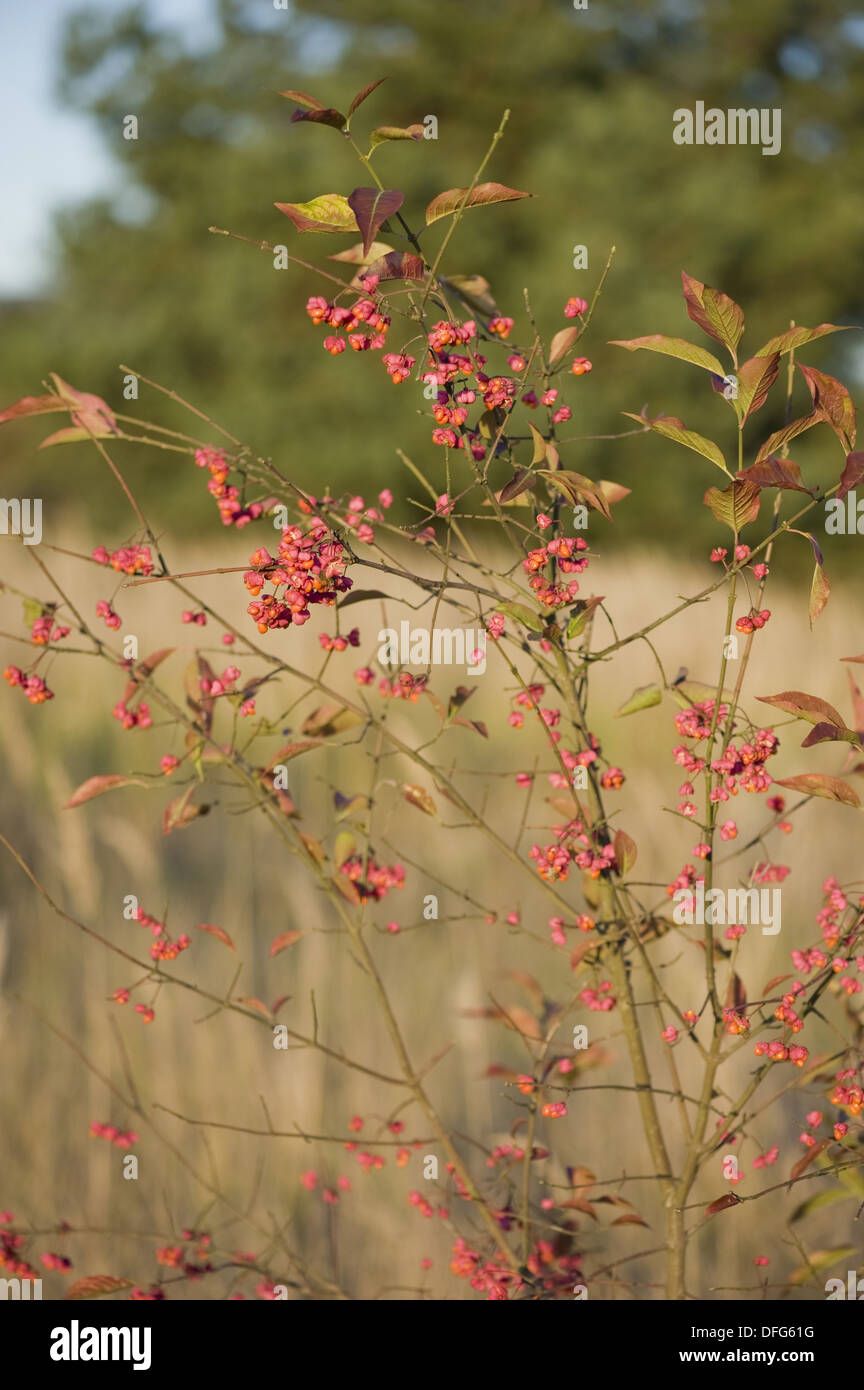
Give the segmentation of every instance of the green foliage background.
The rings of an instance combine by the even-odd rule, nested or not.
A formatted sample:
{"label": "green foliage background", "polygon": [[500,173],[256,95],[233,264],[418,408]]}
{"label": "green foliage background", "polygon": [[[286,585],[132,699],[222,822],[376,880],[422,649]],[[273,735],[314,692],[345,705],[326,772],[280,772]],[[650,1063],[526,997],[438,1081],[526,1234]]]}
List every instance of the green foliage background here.
{"label": "green foliage background", "polygon": [[[533,200],[466,213],[447,258],[450,272],[483,273],[525,342],[524,288],[547,335],[566,323],[560,311],[568,294],[591,294],[613,242],[618,254],[584,349],[595,371],[566,387],[574,434],[609,435],[628,427],[621,409],[664,411],[729,444],[733,415],[695,369],[647,354],[627,355],[606,340],[664,331],[708,343],[683,314],[680,268],[734,296],[746,309],[750,349],[789,324],[860,320],[864,191],[852,172],[862,166],[864,23],[835,0],[701,3],[623,0],[575,11],[568,0],[297,0],[288,12],[258,0],[213,0],[221,38],[206,51],[189,52],[139,4],[115,18],[84,10],[67,25],[60,90],[71,107],[91,113],[125,173],[125,190],[113,201],[87,201],[59,216],[56,274],[50,298],[2,308],[0,375],[4,403],[36,390],[49,370],[121,407],[121,361],[180,392],[314,491],[324,482],[368,493],[397,477],[396,444],[440,479],[444,461],[405,386],[396,394],[377,358],[328,357],[302,306],[320,287],[307,271],[274,271],[271,255],[208,233],[211,224],[276,243],[320,265],[351,238],[300,236],[273,205],[368,183],[347,142],[334,129],[291,123],[292,105],[276,93],[296,86],[342,108],[368,80],[389,78],[355,117],[357,131],[438,116],[439,140],[385,145],[374,159],[385,185],[405,191],[407,220],[419,226],[426,202],[442,189],[468,183],[507,105],[513,114],[486,176],[537,194]],[[711,467],[660,439],[645,437],[571,444],[565,464],[639,489],[616,513],[615,541],[679,538],[681,553],[699,554],[718,531],[700,504]],[[88,445],[36,452],[45,427],[30,421],[3,431],[5,488],[39,488],[48,505],[85,494],[92,524],[127,531],[125,502]],[[176,532],[211,530],[215,512],[197,471],[180,455],[129,452],[117,451],[145,505]],[[782,107],[782,153],[764,158],[755,148],[674,146],[672,110],[698,100],[710,105]],[[804,359],[857,385],[861,375],[856,333],[815,343]],[[828,433],[817,429],[791,451],[814,483],[837,479],[842,460]],[[753,445],[783,422],[780,388],[750,426]],[[148,394],[139,412],[185,429],[189,418]],[[572,247],[589,246],[589,270],[572,269]],[[138,115],[140,139],[122,139],[123,116]],[[433,253],[448,224],[444,221],[423,238]],[[809,399],[801,381],[795,398],[802,414]],[[852,556],[849,542],[839,539],[831,553]]]}

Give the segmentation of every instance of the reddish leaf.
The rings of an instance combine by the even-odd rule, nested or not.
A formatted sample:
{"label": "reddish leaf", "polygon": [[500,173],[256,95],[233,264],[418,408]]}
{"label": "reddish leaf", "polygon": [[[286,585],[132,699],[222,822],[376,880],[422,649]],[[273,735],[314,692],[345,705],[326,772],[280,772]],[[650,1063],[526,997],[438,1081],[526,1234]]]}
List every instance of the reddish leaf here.
{"label": "reddish leaf", "polygon": [[367,252],[382,224],[397,212],[404,202],[404,195],[396,190],[380,190],[376,188],[360,187],[353,190],[347,201],[355,216],[357,224],[363,237],[363,251]]}
{"label": "reddish leaf", "polygon": [[133,1281],[125,1278],[104,1275],[84,1277],[72,1284],[67,1290],[65,1297],[67,1301],[73,1301],[96,1298],[122,1290],[133,1287]]}
{"label": "reddish leaf", "polygon": [[404,784],[402,789],[406,801],[431,816],[436,816],[437,810],[434,800],[426,790],[418,785]]}
{"label": "reddish leaf", "polygon": [[253,1009],[267,1017],[271,1017],[271,1012],[263,1002],[254,997],[243,996],[245,997],[237,997],[237,1001]]}
{"label": "reddish leaf", "polygon": [[146,787],[148,782],[129,776],[111,774],[91,777],[79,786],[63,809],[71,809],[106,792],[119,787],[132,785]]}
{"label": "reddish leaf", "polygon": [[710,1203],[705,1209],[705,1216],[711,1216],[729,1208],[740,1204],[740,1200],[734,1192],[730,1192]]}
{"label": "reddish leaf", "polygon": [[799,368],[807,383],[815,407],[823,412],[825,418],[834,430],[847,453],[854,449],[856,434],[856,423],[855,410],[846,387],[836,379],[799,363]]}
{"label": "reddish leaf", "polygon": [[267,765],[267,771],[271,770],[277,765],[285,763],[309,750],[322,746],[323,740],[319,739],[310,739],[284,745],[271,759]]}
{"label": "reddish leaf", "polygon": [[350,104],[348,113],[349,117],[353,114],[356,109],[365,101],[372,92],[386,80],[386,78],[381,78],[372,82],[360,90],[355,96]]}
{"label": "reddish leaf", "polygon": [[789,490],[795,490],[813,495],[815,491],[804,484],[798,465],[791,460],[771,456],[759,457],[754,464],[742,470],[736,475],[736,479],[751,482],[761,489],[770,487]]}
{"label": "reddish leaf", "polygon": [[622,830],[618,830],[614,837],[613,845],[615,853],[615,858],[619,871],[623,875],[627,874],[636,862],[638,851],[636,844],[628,834]]}
{"label": "reddish leaf", "polygon": [[574,326],[570,326],[559,331],[552,337],[549,353],[549,367],[554,366],[563,359],[579,338],[580,329]]}
{"label": "reddish leaf", "polygon": [[345,127],[346,118],[343,113],[334,108],[317,108],[309,110],[298,110],[293,113],[291,119],[292,123],[301,122],[311,122],[326,125],[341,131]]}
{"label": "reddish leaf", "polygon": [[284,1003],[288,1002],[292,996],[280,996],[273,1004],[270,1009],[271,1016],[275,1016]]}
{"label": "reddish leaf", "polygon": [[530,470],[516,468],[512,478],[501,490],[498,496],[499,502],[504,505],[527,490],[532,489],[535,485],[534,477]]}
{"label": "reddish leaf", "polygon": [[804,1156],[796,1162],[790,1172],[789,1177],[790,1182],[799,1177],[832,1143],[832,1139],[824,1139],[809,1147]]}
{"label": "reddish leaf", "polygon": [[214,936],[233,951],[236,949],[232,940],[228,934],[221,927],[211,924],[196,924],[196,929],[207,933]]}
{"label": "reddish leaf", "polygon": [[713,338],[726,346],[734,356],[744,327],[743,310],[729,297],[682,272],[682,284],[688,316]]}
{"label": "reddish leaf", "polygon": [[281,934],[274,939],[270,945],[269,954],[271,958],[275,956],[285,949],[296,943],[305,933],[300,930],[290,930]]}
{"label": "reddish leaf", "polygon": [[766,983],[762,992],[764,996],[768,996],[773,988],[792,977],[791,972],[774,977]]}
{"label": "reddish leaf", "polygon": [[758,451],[755,462],[760,463],[793,439],[818,423],[824,422],[824,416],[821,411],[814,410],[808,415],[800,418],[781,429],[771,434]]}
{"label": "reddish leaf", "polygon": [[535,196],[532,194],[516,190],[494,182],[487,182],[478,185],[470,191],[465,188],[450,189],[436,196],[426,209],[426,220],[427,226],[440,218],[455,213],[463,202],[466,208],[522,199]]}
{"label": "reddish leaf", "polygon": [[190,799],[196,789],[197,784],[193,783],[182,793],[168,802],[163,812],[162,823],[163,834],[167,836],[177,829],[181,829],[186,827],[199,817],[205,815],[209,812],[209,804],[192,804]]}
{"label": "reddish leaf", "polygon": [[0,424],[15,419],[38,414],[57,412],[68,410],[70,406],[52,394],[38,397],[27,396],[21,399],[0,413]]}
{"label": "reddish leaf", "polygon": [[426,278],[426,266],[422,257],[412,253],[391,251],[369,263],[366,273],[370,275],[377,275],[380,281],[399,279],[422,281]]}
{"label": "reddish leaf", "polygon": [[299,837],[311,859],[320,866],[325,862],[326,857],[326,853],[323,846],[319,840],[308,834],[300,833]]}
{"label": "reddish leaf", "polygon": [[801,747],[810,747],[828,741],[837,741],[844,738],[844,733],[833,724],[820,722],[816,724],[802,742]]}
{"label": "reddish leaf", "polygon": [[649,1228],[649,1224],[635,1213],[627,1213],[617,1218],[610,1223],[611,1226],[630,1225],[638,1225],[644,1227]]}
{"label": "reddish leaf", "polygon": [[827,721],[835,725],[839,729],[846,729],[845,723],[838,711],[826,701],[801,691],[786,691],[767,697],[755,697],[760,701],[815,724],[822,721]]}
{"label": "reddish leaf", "polygon": [[481,1074],[481,1078],[486,1079],[496,1077],[500,1077],[509,1080],[516,1081],[520,1073],[513,1069],[499,1064],[490,1064]]}
{"label": "reddish leaf", "polygon": [[600,1220],[591,1202],[584,1198],[574,1198],[563,1202],[559,1204],[564,1208],[575,1209],[591,1217],[595,1221]]}
{"label": "reddish leaf", "polygon": [[540,1040],[542,1036],[540,1022],[526,1009],[516,1004],[506,1009],[502,1009],[498,1015],[502,1021],[515,1031],[530,1039]]}
{"label": "reddish leaf", "polygon": [[840,802],[860,809],[861,803],[858,795],[848,783],[828,774],[808,773],[785,779],[774,779],[775,784],[799,792]]}
{"label": "reddish leaf", "polygon": [[[91,435],[101,437],[117,433],[116,419],[106,402],[100,397],[93,394],[78,391],[53,372],[51,378],[61,399],[70,410],[70,423],[84,432],[84,437]],[[43,441],[41,448],[54,441],[60,442],[56,434]],[[68,431],[61,431],[61,435],[67,435]]]}
{"label": "reddish leaf", "polygon": [[847,454],[846,463],[840,481],[840,486],[836,495],[838,499],[842,499],[864,479],[864,452],[851,452]]}
{"label": "reddish leaf", "polygon": [[320,110],[324,109],[323,104],[314,97],[301,91],[289,89],[278,94],[293,101],[297,105],[307,109],[315,109]]}
{"label": "reddish leaf", "polygon": [[828,578],[821,564],[816,564],[812,581],[808,608],[810,625],[811,629],[827,604],[831,588]]}
{"label": "reddish leaf", "polygon": [[139,683],[149,677],[156,668],[176,650],[172,647],[158,650],[138,663],[125,687],[123,698],[124,702],[128,701],[134,693]]}
{"label": "reddish leaf", "polygon": [[356,884],[345,875],[340,873],[333,874],[331,881],[337,889],[348,901],[354,905],[359,905],[361,901],[360,894]]}
{"label": "reddish leaf", "polygon": [[776,380],[779,370],[780,354],[776,353],[771,356],[758,356],[745,361],[738,370],[738,394],[736,402],[736,409],[743,423],[753,415],[764,404],[769,390]]}

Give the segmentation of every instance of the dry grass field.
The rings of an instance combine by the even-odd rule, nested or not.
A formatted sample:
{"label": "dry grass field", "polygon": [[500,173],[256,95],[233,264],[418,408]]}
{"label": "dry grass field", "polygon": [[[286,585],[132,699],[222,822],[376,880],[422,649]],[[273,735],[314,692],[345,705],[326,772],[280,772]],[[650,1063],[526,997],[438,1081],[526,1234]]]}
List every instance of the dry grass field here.
{"label": "dry grass field", "polygon": [[[424,1117],[397,1088],[330,1061],[317,1049],[274,1050],[270,1023],[210,1007],[193,993],[163,986],[151,1026],[110,1000],[116,988],[134,983],[134,970],[52,910],[5,851],[0,858],[0,1205],[37,1231],[67,1221],[76,1233],[34,1238],[30,1258],[49,1248],[70,1255],[76,1274],[116,1274],[147,1287],[161,1274],[154,1249],[185,1226],[212,1232],[216,1265],[236,1251],[254,1251],[274,1278],[304,1264],[318,1297],[477,1298],[447,1271],[453,1234],[445,1220],[424,1221],[407,1199],[422,1182],[423,1154],[441,1152]],[[213,779],[210,815],[165,838],[160,823],[168,788],[122,789],[71,811],[62,809],[75,787],[94,773],[155,772],[162,753],[182,751],[182,730],[123,733],[110,716],[119,681],[102,663],[82,656],[52,666],[53,703],[35,709],[4,687],[0,725],[0,828],[63,911],[140,957],[150,937],[122,914],[126,894],[193,944],[168,971],[216,995],[287,1001],[278,1020],[333,1047],[374,1070],[395,1074],[394,1052],[369,985],[325,896],[235,788]],[[308,834],[330,835],[334,792],[350,799],[377,781],[372,838],[380,860],[405,864],[406,886],[367,912],[372,950],[417,1067],[451,1045],[429,1076],[430,1094],[479,1178],[485,1161],[464,1135],[489,1146],[505,1141],[520,1112],[518,1090],[484,1074],[491,1063],[523,1069],[525,1048],[512,1030],[469,1014],[494,1000],[526,1003],[509,971],[531,971],[551,997],[568,1004],[574,994],[568,951],[551,946],[544,894],[439,798],[434,820],[406,805],[398,784],[429,781],[402,756],[385,756],[377,766],[349,733],[339,747],[291,762],[289,788]],[[639,880],[646,905],[665,902],[663,887],[692,856],[693,829],[660,808],[675,806],[680,775],[669,754],[677,740],[670,702],[625,720],[613,715],[630,690],[657,678],[653,653],[640,641],[594,671],[589,723],[628,778],[613,804],[639,848]],[[591,1270],[663,1243],[659,1201],[651,1173],[632,1092],[600,1089],[575,1097],[554,1132],[556,1160],[545,1166],[549,1183],[563,1183],[562,1160],[615,1180],[649,1226],[596,1224],[576,1212],[576,1242]],[[543,776],[527,794],[514,781],[535,738],[508,728],[510,675],[492,653],[468,712],[490,728],[488,741],[463,728],[444,734],[430,750],[504,839],[526,851],[556,819]],[[783,1279],[802,1262],[801,1250],[856,1243],[851,1198],[789,1226],[800,1192],[776,1195],[707,1225],[692,1247],[687,1285],[699,1298],[757,1297],[753,1256],[768,1255],[770,1278]],[[772,856],[793,867],[783,889],[783,929],[777,937],[747,934],[737,966],[753,990],[790,969],[788,951],[814,938],[822,879],[864,880],[860,816],[842,806],[811,801]],[[838,589],[813,633],[807,627],[806,595],[781,588],[768,594],[774,618],[755,646],[746,689],[754,696],[799,687],[829,700],[850,717],[846,667],[838,661],[863,649],[859,604]],[[593,563],[586,591],[603,593],[619,634],[629,633],[717,577],[714,567],[684,572],[660,552]],[[662,626],[651,638],[670,677],[683,665],[696,680],[717,681],[725,603],[717,597]],[[180,597],[157,585],[121,592],[116,604],[142,652],[204,638],[215,649],[221,629],[182,626]],[[756,1153],[779,1143],[778,1182],[799,1156],[806,1103],[793,1089],[760,1114],[743,1151],[747,1192],[768,1183],[749,1166]],[[352,1114],[365,1117],[364,1139],[378,1137],[398,1114],[420,1146],[400,1168],[390,1147],[383,1171],[366,1173],[343,1147],[299,1135],[346,1135]],[[674,935],[658,946],[657,968],[674,997],[699,1008],[704,996],[703,956]],[[618,1014],[564,1014],[561,1046],[578,1017],[609,1058],[584,1083],[630,1083]],[[592,1298],[662,1298],[662,1264],[646,1255],[599,1277]],[[842,770],[843,748],[800,749],[801,725],[787,729],[774,775]],[[170,1298],[223,1298],[236,1288],[251,1298],[260,1276],[229,1267],[223,1275],[167,1289]],[[69,582],[86,612],[103,592],[104,576],[63,556],[42,553],[62,588]],[[295,731],[319,699],[289,684],[259,698],[259,709]],[[237,575],[192,582],[193,590],[244,628],[244,594]],[[320,669],[316,623],[265,639],[302,669]],[[327,679],[352,691],[351,669],[373,656],[379,615],[365,605],[360,650],[333,659]],[[436,720],[425,702],[392,705],[393,728],[413,747],[434,737]],[[46,598],[48,585],[23,547],[6,540],[3,580]],[[122,1151],[88,1133],[93,1120],[137,1130],[138,1181],[124,1180]],[[658,1028],[647,1027],[656,1085],[670,1086]],[[840,1045],[831,1024],[813,1023],[806,1037],[812,1053]],[[764,799],[741,797],[742,842],[758,825]],[[718,1161],[693,1198],[705,1204],[725,1190]],[[71,517],[61,546],[91,544],[83,517]],[[305,932],[298,944],[270,959],[269,942],[291,928]],[[746,1048],[723,1086],[739,1090],[754,1061]],[[435,671],[431,685],[444,700],[465,672]],[[18,631],[20,600],[5,594],[1,628]],[[163,666],[165,687],[179,694],[184,659]],[[243,563],[248,546],[232,537],[218,563]],[[683,1090],[695,1083],[695,1059],[677,1049]],[[319,1199],[342,1173],[351,1180],[336,1206]],[[230,934],[236,952],[194,926],[215,923]],[[182,557],[188,570],[214,563],[204,546]],[[131,1114],[107,1085],[139,1097],[143,1115]],[[62,1298],[64,1280],[47,1272],[44,1296]],[[423,919],[427,894],[439,896],[440,920]],[[218,1126],[292,1131],[296,1137],[272,1137]],[[612,640],[605,617],[597,617],[595,646]],[[312,1197],[299,1181],[310,1168],[320,1175]],[[809,1280],[798,1296],[824,1298],[819,1280]],[[731,863],[721,882],[732,885],[747,855]],[[659,1108],[675,1142],[673,1101]],[[3,639],[4,665],[25,650]],[[243,675],[260,671],[237,647]],[[578,878],[565,887],[581,912]]]}

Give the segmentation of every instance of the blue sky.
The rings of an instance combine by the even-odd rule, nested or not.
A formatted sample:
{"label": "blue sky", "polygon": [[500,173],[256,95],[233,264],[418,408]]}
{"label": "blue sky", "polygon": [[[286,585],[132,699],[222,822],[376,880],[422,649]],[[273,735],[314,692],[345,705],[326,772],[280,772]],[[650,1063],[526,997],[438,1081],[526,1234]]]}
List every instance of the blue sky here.
{"label": "blue sky", "polygon": [[[110,189],[116,182],[115,168],[94,127],[87,120],[59,107],[54,96],[64,18],[82,6],[82,0],[0,0],[0,51],[4,56],[4,80],[0,87],[0,186],[3,192],[0,216],[0,297],[13,298],[35,294],[47,286],[52,274],[51,212],[57,207]],[[192,42],[208,39],[210,0],[150,0],[150,11],[183,31]],[[122,0],[90,0],[90,7],[109,13],[123,7]]]}

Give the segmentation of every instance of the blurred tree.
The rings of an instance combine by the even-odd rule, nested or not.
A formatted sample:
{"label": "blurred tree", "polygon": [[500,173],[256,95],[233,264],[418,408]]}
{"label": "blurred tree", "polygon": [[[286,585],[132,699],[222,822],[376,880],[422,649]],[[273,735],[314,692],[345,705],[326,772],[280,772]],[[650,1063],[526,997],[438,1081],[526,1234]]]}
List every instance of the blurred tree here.
{"label": "blurred tree", "polygon": [[[116,17],[88,8],[68,22],[60,91],[70,106],[93,115],[126,174],[124,188],[113,201],[87,202],[59,217],[55,290],[44,303],[8,310],[0,353],[4,398],[33,391],[49,369],[121,407],[120,361],[179,391],[319,494],[324,481],[370,493],[394,478],[397,442],[418,460],[444,469],[424,421],[398,396],[399,430],[393,426],[393,389],[377,359],[327,356],[304,312],[305,298],[322,288],[306,270],[274,270],[272,255],[208,233],[209,225],[288,246],[290,253],[333,270],[327,258],[351,238],[300,236],[272,205],[369,183],[346,140],[335,129],[290,121],[294,107],[277,93],[295,86],[343,109],[355,91],[380,75],[389,77],[354,118],[357,130],[438,117],[438,140],[385,144],[374,157],[383,181],[406,192],[405,216],[416,228],[432,195],[469,181],[507,105],[513,114],[486,176],[535,193],[537,199],[467,213],[447,254],[450,271],[486,275],[501,309],[523,326],[524,287],[545,333],[563,326],[562,301],[570,294],[591,295],[613,242],[618,253],[584,350],[595,363],[592,376],[566,382],[575,435],[614,434],[628,426],[623,409],[674,413],[705,434],[729,429],[731,415],[695,369],[647,354],[626,354],[606,341],[660,331],[708,342],[683,314],[681,267],[744,304],[751,350],[789,323],[852,322],[861,317],[862,190],[852,175],[862,156],[864,22],[835,0],[702,3],[691,0],[628,0],[576,10],[564,0],[438,0],[434,5],[392,0],[297,0],[285,11],[256,0],[213,0],[218,39],[204,48],[188,48],[137,4]],[[567,461],[586,473],[632,484],[647,470],[663,484],[616,511],[615,539],[660,534],[714,479],[696,456],[647,437],[571,444]],[[781,107],[782,152],[765,158],[756,148],[675,146],[671,113],[698,100],[721,107]],[[213,517],[200,475],[183,455],[145,453],[117,450],[145,503],[168,496],[173,528],[196,530]],[[68,496],[69,470],[101,466],[84,444],[34,454],[38,423],[8,434],[9,468],[50,501]],[[846,377],[861,362],[850,333],[808,348],[806,361]],[[837,477],[839,454],[817,430],[793,451],[814,481]],[[189,417],[144,388],[139,412],[184,429]],[[107,484],[94,503],[94,521],[120,525],[123,498]],[[783,421],[779,398],[750,427],[759,440]],[[694,554],[716,533],[707,512],[690,534]],[[422,239],[434,252],[448,224],[439,222]],[[589,269],[572,268],[576,244],[588,246]],[[123,118],[138,116],[139,139],[123,139]]]}

